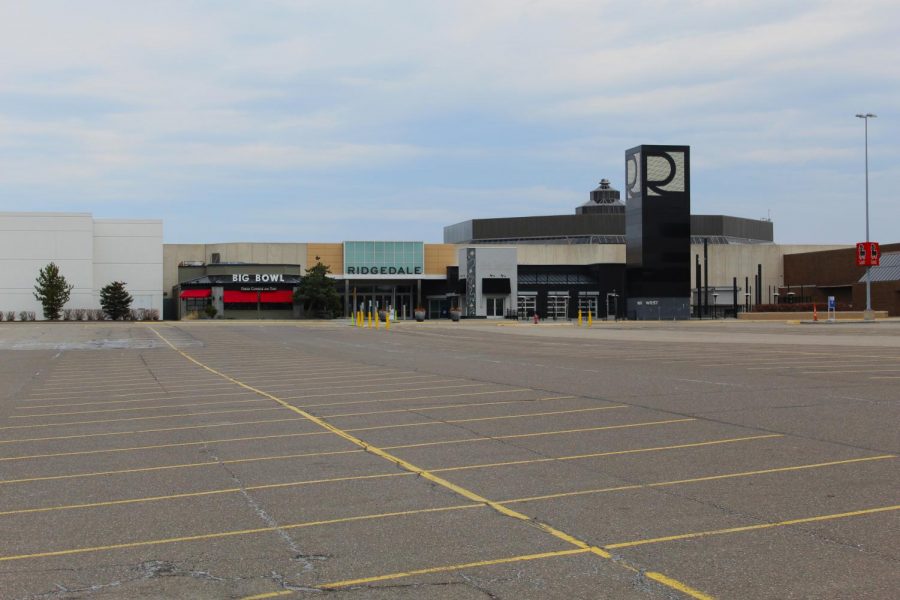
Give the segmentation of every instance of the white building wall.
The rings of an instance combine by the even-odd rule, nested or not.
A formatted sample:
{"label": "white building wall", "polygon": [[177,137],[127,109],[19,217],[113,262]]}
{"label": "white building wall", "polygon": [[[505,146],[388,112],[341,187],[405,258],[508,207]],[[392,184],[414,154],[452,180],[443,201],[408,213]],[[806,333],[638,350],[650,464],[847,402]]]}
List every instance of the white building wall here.
{"label": "white building wall", "polygon": [[0,213],[0,311],[34,311],[38,319],[42,318],[42,306],[34,297],[34,286],[40,269],[54,261],[69,283],[74,285],[68,307],[93,307],[93,222],[89,213]]}
{"label": "white building wall", "polygon": [[158,220],[137,221],[131,220],[94,220],[90,213],[0,213],[0,311],[32,311],[42,319],[42,307],[32,294],[39,270],[51,262],[56,263],[69,283],[75,285],[66,308],[99,308],[99,288],[114,280],[122,280],[128,283],[127,289],[135,298],[134,307],[162,309],[162,222]]}
{"label": "white building wall", "polygon": [[161,220],[130,220],[105,219],[94,221],[93,248],[93,276],[95,287],[95,306],[99,306],[99,289],[114,281],[123,281],[133,298],[132,308],[154,309],[162,313],[163,249],[162,241],[163,229]]}

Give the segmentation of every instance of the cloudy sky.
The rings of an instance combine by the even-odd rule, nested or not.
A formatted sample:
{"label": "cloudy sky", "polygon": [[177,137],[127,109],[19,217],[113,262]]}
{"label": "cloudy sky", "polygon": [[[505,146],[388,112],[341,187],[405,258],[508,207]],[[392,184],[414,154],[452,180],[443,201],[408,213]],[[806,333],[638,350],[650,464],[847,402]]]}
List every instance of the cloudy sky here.
{"label": "cloudy sky", "polygon": [[570,213],[603,176],[623,188],[624,149],[643,143],[688,144],[692,147],[693,212],[774,219],[777,242],[850,243],[864,238],[863,122],[852,115],[873,111],[869,137],[872,240],[900,242],[900,202],[893,192],[900,175],[900,4],[894,0],[786,1],[754,0],[605,1],[601,0],[305,1],[0,1],[0,210],[89,211],[100,217],[164,218],[166,242],[265,241],[338,241],[348,239],[417,239],[440,242],[444,225],[474,217]]}

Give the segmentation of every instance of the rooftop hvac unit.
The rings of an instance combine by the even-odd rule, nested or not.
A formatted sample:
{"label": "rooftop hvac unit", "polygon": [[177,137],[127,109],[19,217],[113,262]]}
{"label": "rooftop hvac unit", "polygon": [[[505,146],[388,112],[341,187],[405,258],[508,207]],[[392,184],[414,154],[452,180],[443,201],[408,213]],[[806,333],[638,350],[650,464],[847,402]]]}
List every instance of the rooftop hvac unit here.
{"label": "rooftop hvac unit", "polygon": [[212,253],[211,256],[211,264],[219,264],[221,260],[220,253]]}

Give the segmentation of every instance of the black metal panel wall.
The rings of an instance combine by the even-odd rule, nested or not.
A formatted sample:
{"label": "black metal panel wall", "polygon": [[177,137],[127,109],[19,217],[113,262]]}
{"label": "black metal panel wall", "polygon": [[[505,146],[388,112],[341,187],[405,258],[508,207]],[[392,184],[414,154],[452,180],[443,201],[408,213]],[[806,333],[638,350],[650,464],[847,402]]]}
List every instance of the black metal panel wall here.
{"label": "black metal panel wall", "polygon": [[[470,220],[444,227],[444,243],[471,243],[483,240],[498,241],[507,240],[520,241],[532,238],[548,243],[555,243],[554,239],[564,240],[570,238],[589,236],[622,236],[626,234],[625,213],[611,214],[581,214]],[[695,237],[707,236],[711,238],[729,238],[736,241],[773,242],[773,222],[722,215],[691,215],[690,220],[690,234]],[[633,223],[634,235],[639,236],[641,223]]]}
{"label": "black metal panel wall", "polygon": [[723,215],[691,215],[691,236],[723,236],[738,239],[770,242],[774,240],[773,223],[770,221],[749,219]]}
{"label": "black metal panel wall", "polygon": [[[630,316],[639,301],[666,298],[686,299],[689,307],[690,289],[690,244],[691,226],[690,203],[690,150],[688,146],[668,146],[642,145],[626,151],[626,235],[627,305]],[[665,302],[665,306],[679,307],[674,311],[680,314],[666,314],[661,318],[690,318],[689,309],[685,315],[680,315],[682,303]]]}

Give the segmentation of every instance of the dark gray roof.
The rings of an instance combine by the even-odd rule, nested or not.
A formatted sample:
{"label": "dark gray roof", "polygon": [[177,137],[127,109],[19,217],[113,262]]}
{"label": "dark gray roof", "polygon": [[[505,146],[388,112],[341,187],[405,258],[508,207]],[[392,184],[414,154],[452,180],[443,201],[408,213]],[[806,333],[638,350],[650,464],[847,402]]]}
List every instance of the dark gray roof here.
{"label": "dark gray roof", "polygon": [[[880,266],[871,267],[870,272],[872,282],[887,282],[900,280],[900,252],[883,253],[880,259]],[[858,281],[863,284],[866,280],[865,273]]]}

